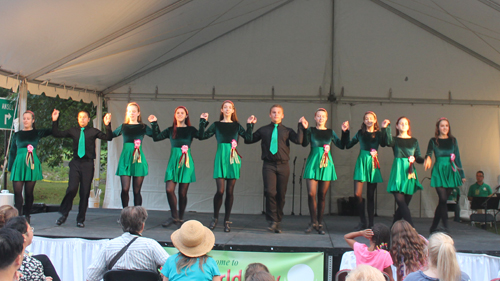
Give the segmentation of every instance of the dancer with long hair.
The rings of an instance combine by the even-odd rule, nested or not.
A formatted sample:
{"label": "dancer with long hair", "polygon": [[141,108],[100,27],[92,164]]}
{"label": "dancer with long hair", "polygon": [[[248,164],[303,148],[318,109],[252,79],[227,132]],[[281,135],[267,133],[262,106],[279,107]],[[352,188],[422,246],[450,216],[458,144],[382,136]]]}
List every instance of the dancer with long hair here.
{"label": "dancer with long hair", "polygon": [[[37,181],[43,179],[41,164],[36,152],[39,140],[52,134],[52,129],[36,129],[35,124],[35,114],[28,110],[23,115],[23,124],[24,128],[13,135],[9,154],[8,169],[11,173],[10,179],[13,185],[15,206],[20,215],[24,215],[29,223],[30,221],[30,215],[34,200],[34,188]],[[23,187],[25,196],[24,213],[23,211]]]}
{"label": "dancer with long hair", "polygon": [[120,176],[122,190],[121,193],[122,208],[128,207],[129,201],[129,193],[131,182],[133,183],[134,206],[142,206],[142,201],[141,190],[144,179],[148,174],[148,165],[142,147],[143,139],[145,135],[152,137],[152,132],[151,128],[142,122],[140,107],[136,102],[131,102],[127,105],[124,123],[119,126],[113,133],[114,138],[123,135],[123,148],[120,157],[117,170],[115,175]]}
{"label": "dancer with long hair", "polygon": [[418,140],[411,136],[410,120],[407,117],[403,116],[396,121],[396,137],[392,137],[390,123],[384,122],[382,130],[385,134],[387,146],[392,147],[394,155],[394,159],[387,187],[387,191],[394,195],[398,207],[394,216],[393,223],[403,218],[413,226],[409,205],[413,194],[418,190],[424,189],[418,180],[416,171],[415,162],[421,164],[425,161],[421,156]]}
{"label": "dancer with long hair", "polygon": [[[180,226],[183,222],[184,213],[187,205],[187,195],[189,184],[196,181],[195,172],[195,168],[193,158],[191,154],[191,146],[193,138],[199,138],[199,134],[197,129],[191,125],[187,108],[183,106],[178,106],[174,111],[174,118],[172,126],[160,132],[156,116],[150,115],[148,119],[151,123],[153,131],[153,139],[155,142],[169,138],[171,145],[171,152],[165,176],[166,188],[167,197],[171,212],[171,217],[161,225],[167,227],[173,224]],[[175,194],[175,188],[177,184],[179,185],[178,192],[178,200]],[[177,200],[179,206],[177,209]]]}
{"label": "dancer with long hair", "polygon": [[[368,223],[369,228],[374,225],[374,200],[377,184],[383,182],[380,170],[380,166],[378,158],[378,149],[383,143],[383,137],[378,123],[376,114],[372,111],[367,111],[363,117],[361,128],[351,140],[349,137],[349,121],[343,122],[342,129],[345,133],[346,141],[344,146],[349,149],[356,145],[359,141],[360,145],[360,152],[356,162],[353,179],[354,179],[354,192],[357,202],[357,207],[360,219],[358,226],[354,229],[359,230],[365,229],[367,225],[365,210],[365,206],[362,195],[365,181],[367,185],[367,201]],[[389,121],[384,119],[384,122]]]}
{"label": "dancer with long hair", "polygon": [[308,203],[311,220],[308,227],[304,232],[311,233],[313,229],[322,235],[326,234],[323,228],[323,216],[325,205],[326,194],[330,186],[331,181],[335,181],[337,177],[330,149],[331,142],[340,149],[344,149],[344,145],[333,130],[326,127],[326,123],[328,119],[328,112],[323,108],[318,108],[315,113],[316,126],[308,128],[305,133],[302,145],[304,148],[310,144],[311,148],[304,170],[304,179],[306,179],[308,194]]}
{"label": "dancer with long hair", "polygon": [[432,155],[433,151],[436,161],[432,169],[431,176],[431,187],[435,188],[439,198],[439,202],[436,208],[434,218],[430,229],[430,233],[435,232],[441,220],[445,231],[448,231],[448,221],[447,200],[453,189],[454,188],[462,185],[466,181],[461,162],[459,149],[457,140],[452,134],[450,124],[448,119],[443,117],[437,121],[435,131],[435,137],[431,138],[429,142],[424,165],[426,171],[432,166]]}
{"label": "dancer with long hair", "polygon": [[246,140],[251,141],[252,137],[253,124],[257,123],[257,118],[252,115],[247,120],[247,128],[246,130],[239,124],[235,107],[233,101],[227,100],[221,104],[219,121],[214,122],[207,130],[208,122],[208,113],[201,114],[199,130],[200,140],[205,140],[215,135],[218,143],[217,150],[214,162],[214,169],[213,176],[216,182],[217,189],[213,201],[214,213],[208,229],[214,230],[218,222],[219,213],[222,203],[225,189],[226,190],[224,228],[224,232],[230,232],[230,226],[231,222],[229,220],[232,208],[234,195],[233,194],[236,181],[240,176],[241,162],[241,158],[237,150],[238,142],[238,137],[241,136]]}

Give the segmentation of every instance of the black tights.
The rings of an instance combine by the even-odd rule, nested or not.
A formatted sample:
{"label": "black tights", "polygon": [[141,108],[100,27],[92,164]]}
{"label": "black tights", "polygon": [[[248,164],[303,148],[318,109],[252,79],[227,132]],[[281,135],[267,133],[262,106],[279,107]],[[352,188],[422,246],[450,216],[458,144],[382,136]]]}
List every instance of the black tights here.
{"label": "black tights", "polygon": [[447,200],[450,195],[452,191],[452,188],[448,188],[438,187],[436,188],[435,188],[438,195],[439,201],[438,205],[436,208],[434,217],[433,222],[431,227],[431,231],[435,230],[436,229],[441,219],[443,223],[443,227],[447,229],[448,227],[448,217]]}
{"label": "black tights", "polygon": [[[122,206],[124,208],[128,206],[129,200],[129,193],[131,181],[132,176],[120,176],[122,188],[121,194]],[[141,206],[142,204],[142,197],[140,192],[142,187],[142,184],[144,180],[144,176],[140,177],[133,177],[133,188],[134,202],[134,206]]]}
{"label": "black tights", "polygon": [[412,198],[412,195],[402,194],[404,193],[393,192],[394,197],[398,206],[398,207],[394,215],[393,221],[393,225],[396,221],[402,219],[406,220],[409,224],[413,226],[411,215],[409,208],[409,204]]}
{"label": "black tights", "polygon": [[217,178],[216,180],[217,190],[214,196],[213,202],[214,206],[214,218],[218,218],[220,209],[222,204],[225,187],[224,186],[224,180],[226,183],[226,193],[225,208],[225,212],[224,221],[228,221],[231,213],[233,203],[234,195],[233,195],[236,179],[231,179]]}
{"label": "black tights", "polygon": [[[377,183],[373,183],[367,182],[367,200],[368,216],[369,222],[368,227],[373,226],[374,222],[374,197],[377,186]],[[357,204],[358,212],[360,217],[361,223],[366,224],[365,207],[362,200],[363,200],[362,196],[363,186],[364,182],[354,180],[354,190],[355,196],[357,200]]]}
{"label": "black tights", "polygon": [[170,180],[166,182],[166,192],[169,205],[171,210],[171,217],[177,220],[182,220],[184,215],[185,210],[187,205],[187,195],[189,183],[179,183],[178,195],[179,199],[178,198],[179,204],[179,209],[177,209],[177,198],[175,194],[175,187],[177,183],[174,182]]}
{"label": "black tights", "polygon": [[[34,188],[37,181],[13,181],[14,195],[15,206],[21,216],[22,215],[29,216],[31,212],[32,207],[34,200]],[[25,209],[23,213],[23,187],[24,185],[25,201]]]}
{"label": "black tights", "polygon": [[[310,179],[306,180],[308,191],[308,203],[311,220],[313,224],[317,223],[321,224],[323,220],[323,216],[325,205],[326,194],[328,190],[330,185],[330,181],[318,181]],[[318,200],[315,199],[317,194]]]}

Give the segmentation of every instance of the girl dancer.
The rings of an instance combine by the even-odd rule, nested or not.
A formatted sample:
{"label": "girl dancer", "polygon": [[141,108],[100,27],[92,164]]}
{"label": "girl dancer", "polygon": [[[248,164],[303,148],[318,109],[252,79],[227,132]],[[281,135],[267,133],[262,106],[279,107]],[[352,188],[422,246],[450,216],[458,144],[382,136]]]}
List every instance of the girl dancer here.
{"label": "girl dancer", "polygon": [[121,195],[123,209],[128,206],[129,198],[129,191],[132,178],[133,178],[133,182],[134,206],[142,206],[142,197],[140,193],[143,181],[145,176],[148,175],[148,165],[142,149],[142,142],[145,134],[151,138],[152,134],[151,128],[142,122],[139,104],[132,102],[127,105],[127,109],[124,123],[117,128],[113,133],[113,137],[117,137],[123,134],[123,148],[120,157],[116,175],[120,176],[122,188]]}
{"label": "girl dancer", "polygon": [[[189,184],[196,181],[194,164],[190,149],[193,138],[198,138],[198,130],[191,125],[187,108],[183,106],[178,106],[174,112],[174,117],[173,126],[166,129],[160,133],[160,129],[157,123],[157,119],[154,115],[150,115],[148,119],[151,123],[153,131],[153,141],[158,141],[169,138],[171,143],[171,151],[168,165],[166,171],[165,177],[167,197],[171,212],[171,217],[161,226],[167,227],[174,223],[179,226],[181,226],[187,202],[187,195]],[[179,184],[178,194],[179,196],[179,209],[177,209],[177,198],[175,194],[175,185]]]}
{"label": "girl dancer", "polygon": [[[323,215],[325,204],[325,198],[331,182],[337,179],[334,165],[330,151],[330,144],[332,143],[340,149],[344,149],[344,145],[332,129],[327,129],[326,124],[329,116],[325,108],[318,108],[315,113],[316,127],[310,127],[306,130],[304,139],[302,145],[305,147],[310,144],[311,148],[306,164],[304,172],[304,178],[306,180],[308,191],[308,202],[311,219],[309,226],[304,232],[309,233],[314,229],[320,234],[325,235],[322,223]],[[316,202],[316,194],[318,194],[318,199]]]}
{"label": "girl dancer", "polygon": [[11,146],[9,154],[8,170],[11,171],[11,180],[13,184],[14,192],[15,206],[21,216],[23,213],[23,185],[26,199],[24,214],[28,222],[30,221],[30,214],[34,199],[34,188],[37,180],[42,180],[43,178],[40,160],[37,156],[36,152],[36,148],[41,138],[51,135],[52,129],[43,129],[37,130],[35,127],[35,117],[33,111],[26,111],[23,115],[23,123],[24,129],[19,131],[14,134],[11,142]]}
{"label": "girl dancer", "polygon": [[382,143],[383,138],[378,123],[376,114],[371,111],[367,111],[364,115],[360,130],[356,134],[349,142],[349,121],[344,122],[342,130],[348,133],[344,136],[348,139],[342,142],[347,142],[345,146],[349,149],[359,142],[360,144],[360,153],[357,159],[354,174],[354,191],[358,204],[358,210],[360,217],[360,222],[355,230],[361,230],[366,228],[366,224],[365,207],[362,196],[363,188],[363,184],[367,182],[367,196],[368,218],[368,228],[374,225],[374,196],[376,189],[378,183],[382,182],[379,163],[377,153],[379,147]]}
{"label": "girl dancer", "polygon": [[411,137],[410,121],[407,117],[403,116],[396,121],[396,137],[391,136],[391,128],[388,120],[383,122],[383,132],[385,131],[387,146],[393,147],[394,159],[387,188],[388,192],[394,195],[398,208],[395,213],[393,223],[403,218],[413,226],[410,211],[408,207],[413,194],[418,190],[424,189],[419,182],[415,167],[415,162],[422,164],[424,160],[421,156],[419,146],[417,139]]}
{"label": "girl dancer", "polygon": [[224,193],[224,180],[226,183],[226,190],[227,190],[225,203],[224,232],[230,232],[230,223],[229,219],[233,203],[233,193],[236,180],[240,178],[241,158],[236,149],[238,142],[238,136],[242,136],[246,141],[252,141],[252,135],[253,125],[258,120],[252,115],[247,120],[247,131],[239,124],[234,103],[229,100],[222,102],[219,121],[213,123],[205,132],[205,129],[208,124],[208,113],[203,113],[200,117],[200,140],[208,139],[215,134],[218,145],[214,163],[214,171],[213,176],[216,182],[217,190],[213,199],[214,209],[214,215],[209,227],[212,231],[216,227]]}
{"label": "girl dancer", "polygon": [[451,133],[450,125],[448,119],[443,117],[436,122],[435,137],[430,139],[426,155],[426,160],[424,164],[425,170],[429,169],[432,164],[432,153],[434,152],[436,161],[433,167],[431,175],[431,187],[435,187],[437,193],[439,198],[439,203],[435,210],[435,214],[432,225],[430,229],[431,234],[435,231],[441,219],[446,232],[448,229],[448,222],[447,199],[454,188],[462,185],[466,181],[462,167],[458,144],[456,138]]}

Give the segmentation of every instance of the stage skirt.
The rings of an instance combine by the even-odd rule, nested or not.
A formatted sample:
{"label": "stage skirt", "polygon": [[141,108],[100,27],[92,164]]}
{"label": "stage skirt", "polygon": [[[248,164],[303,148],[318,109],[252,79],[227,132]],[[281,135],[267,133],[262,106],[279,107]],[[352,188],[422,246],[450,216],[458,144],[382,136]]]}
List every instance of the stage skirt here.
{"label": "stage skirt", "polygon": [[215,179],[219,178],[230,179],[239,179],[240,177],[241,161],[241,157],[237,154],[233,155],[234,157],[231,164],[231,150],[232,146],[231,143],[219,143],[217,149],[214,162],[214,167],[213,178]]}
{"label": "stage skirt", "polygon": [[195,170],[193,159],[191,155],[191,149],[189,148],[183,157],[182,149],[178,147],[172,147],[170,156],[165,176],[165,182],[170,181],[170,180],[176,183],[190,183],[196,181]]}
{"label": "stage skirt", "polygon": [[117,176],[130,176],[139,177],[148,175],[148,165],[142,149],[142,144],[140,148],[141,162],[136,161],[135,164],[133,158],[133,154],[135,146],[134,143],[127,143],[129,142],[123,144],[123,149],[119,160],[118,167],[116,173]]}
{"label": "stage skirt", "polygon": [[26,162],[27,148],[17,148],[17,154],[11,169],[11,174],[10,181],[37,181],[43,179],[42,170],[40,161],[36,153],[36,148],[33,149],[33,160],[34,165],[32,170],[31,167],[31,162],[29,162],[29,166]]}
{"label": "stage skirt", "polygon": [[462,180],[457,166],[454,172],[450,161],[450,157],[437,157],[431,173],[431,187],[440,187],[451,188],[459,186],[462,186]]}
{"label": "stage skirt", "polygon": [[408,174],[409,166],[409,162],[408,158],[395,158],[393,162],[392,168],[390,174],[390,178],[387,187],[387,191],[390,193],[396,192],[405,194],[412,195],[418,190],[424,189],[418,180],[418,176],[414,168],[415,178],[409,178],[409,172]]}
{"label": "stage skirt", "polygon": [[379,183],[383,182],[381,174],[379,168],[373,168],[373,159],[369,151],[365,150],[360,150],[360,153],[357,159],[355,167],[353,179],[359,181],[364,182],[375,183]]}
{"label": "stage skirt", "polygon": [[324,147],[311,147],[310,153],[307,159],[306,165],[304,171],[304,179],[311,179],[319,181],[333,181],[337,179],[335,168],[332,159],[331,154],[332,153],[328,152],[328,162],[326,167],[320,167],[321,160],[323,156],[324,152]]}

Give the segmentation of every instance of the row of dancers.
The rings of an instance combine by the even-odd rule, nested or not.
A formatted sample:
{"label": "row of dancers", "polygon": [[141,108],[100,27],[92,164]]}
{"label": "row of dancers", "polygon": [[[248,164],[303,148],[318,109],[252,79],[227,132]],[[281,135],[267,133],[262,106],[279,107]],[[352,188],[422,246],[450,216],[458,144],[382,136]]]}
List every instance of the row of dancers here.
{"label": "row of dancers", "polygon": [[[377,152],[380,147],[392,147],[395,156],[386,190],[394,195],[398,207],[394,216],[394,222],[402,218],[413,224],[408,206],[414,193],[422,188],[415,169],[415,163],[424,164],[425,171],[432,166],[432,152],[436,159],[432,171],[431,186],[436,189],[439,201],[430,231],[434,233],[440,221],[448,229],[446,201],[453,187],[460,186],[465,181],[457,142],[451,133],[449,122],[446,118],[440,118],[436,124],[435,136],[430,139],[426,155],[421,155],[417,139],[411,136],[410,120],[403,116],[396,121],[396,136],[392,135],[390,121],[385,119],[379,127],[376,114],[370,110],[364,114],[361,126],[351,140],[349,121],[342,123],[341,139],[333,130],[326,127],[328,112],[323,108],[317,109],[314,115],[315,127],[309,127],[309,123],[303,116],[298,121],[297,132],[283,125],[284,111],[281,105],[272,105],[269,115],[272,122],[253,132],[253,127],[257,120],[252,114],[247,120],[246,129],[239,123],[234,103],[226,99],[221,105],[219,120],[210,125],[208,121],[209,113],[201,113],[198,130],[192,126],[187,108],[181,105],[175,109],[173,125],[162,131],[154,114],[148,117],[151,127],[143,123],[139,104],[132,102],[127,105],[125,120],[115,131],[111,130],[111,114],[106,114],[103,119],[107,132],[88,127],[90,116],[88,112],[82,110],[78,115],[78,126],[60,132],[58,126],[59,111],[55,109],[52,115],[53,124],[52,129],[35,129],[35,113],[28,111],[23,114],[24,129],[15,133],[11,142],[8,168],[14,188],[16,208],[29,219],[33,198],[33,191],[36,181],[42,179],[41,166],[36,153],[37,144],[41,138],[51,135],[57,138],[73,138],[73,158],[69,165],[70,169],[68,187],[60,208],[61,216],[55,223],[61,226],[66,220],[80,186],[80,202],[76,225],[83,228],[94,170],[95,148],[95,139],[110,140],[123,135],[123,146],[116,173],[120,178],[122,207],[129,205],[129,190],[132,185],[134,205],[142,205],[141,189],[144,177],[148,175],[148,164],[142,149],[143,136],[151,137],[155,142],[170,138],[171,152],[165,175],[166,193],[172,216],[161,226],[182,225],[186,207],[189,184],[196,181],[195,166],[191,152],[192,139],[205,140],[215,135],[217,143],[213,174],[216,184],[216,192],[213,199],[213,216],[208,228],[213,230],[219,222],[219,212],[223,202],[225,206],[224,231],[228,233],[231,229],[230,216],[233,204],[235,183],[239,179],[242,160],[238,151],[239,137],[243,138],[245,144],[261,143],[262,171],[266,201],[266,218],[271,232],[280,233],[289,174],[290,142],[311,148],[304,170],[308,193],[308,202],[311,221],[305,232],[324,234],[323,217],[326,195],[332,181],[337,179],[331,152],[331,144],[341,149],[349,149],[360,143],[360,150],[354,173],[354,192],[357,199],[360,219],[357,229],[364,229],[374,225],[374,194],[378,183],[382,182]],[[368,217],[367,221],[362,196],[363,184],[367,183],[367,197]],[[25,209],[23,210],[22,188],[25,192]],[[178,184],[178,196],[173,192]]]}

